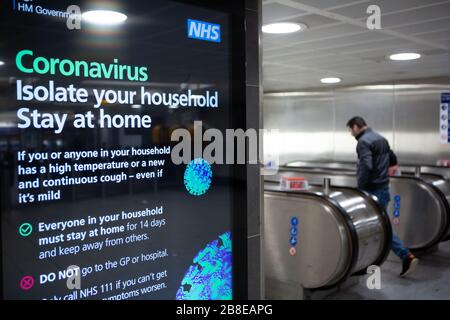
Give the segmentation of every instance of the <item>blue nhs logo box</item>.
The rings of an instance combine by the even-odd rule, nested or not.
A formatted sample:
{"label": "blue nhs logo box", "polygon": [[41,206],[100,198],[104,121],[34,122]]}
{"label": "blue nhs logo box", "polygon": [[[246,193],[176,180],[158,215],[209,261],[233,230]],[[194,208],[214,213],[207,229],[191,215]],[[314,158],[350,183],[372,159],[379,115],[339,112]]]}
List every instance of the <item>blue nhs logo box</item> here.
{"label": "blue nhs logo box", "polygon": [[200,40],[221,43],[221,27],[219,24],[215,24],[197,20],[188,19],[187,25],[188,29],[188,38]]}

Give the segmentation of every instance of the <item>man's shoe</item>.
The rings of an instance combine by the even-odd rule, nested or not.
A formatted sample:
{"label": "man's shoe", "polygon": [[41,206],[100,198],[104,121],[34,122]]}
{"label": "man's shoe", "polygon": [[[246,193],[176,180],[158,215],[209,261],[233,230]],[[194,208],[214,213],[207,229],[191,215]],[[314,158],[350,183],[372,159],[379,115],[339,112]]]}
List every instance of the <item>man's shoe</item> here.
{"label": "man's shoe", "polygon": [[401,275],[400,273],[400,277],[404,277],[410,274],[414,271],[416,267],[419,262],[419,259],[413,255],[411,254],[410,254],[407,259],[403,261],[403,265]]}

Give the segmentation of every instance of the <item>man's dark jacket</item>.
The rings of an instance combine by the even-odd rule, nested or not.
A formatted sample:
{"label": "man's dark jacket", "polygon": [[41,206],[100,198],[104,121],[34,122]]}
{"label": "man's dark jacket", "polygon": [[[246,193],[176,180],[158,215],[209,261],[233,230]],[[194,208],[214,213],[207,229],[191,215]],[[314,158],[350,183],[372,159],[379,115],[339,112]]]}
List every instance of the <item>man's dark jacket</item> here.
{"label": "man's dark jacket", "polygon": [[397,160],[395,155],[391,149],[387,140],[379,134],[375,132],[370,128],[367,128],[355,138],[358,140],[357,149],[358,159],[357,172],[358,188],[369,191],[389,186],[389,176],[388,171],[389,167],[397,164]]}

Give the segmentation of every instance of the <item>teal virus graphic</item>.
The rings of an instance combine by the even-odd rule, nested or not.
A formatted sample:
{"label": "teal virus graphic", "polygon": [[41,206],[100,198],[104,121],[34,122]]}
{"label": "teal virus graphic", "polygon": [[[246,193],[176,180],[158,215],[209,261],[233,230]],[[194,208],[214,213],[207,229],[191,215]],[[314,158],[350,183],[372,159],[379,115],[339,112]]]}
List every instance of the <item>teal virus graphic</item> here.
{"label": "teal virus graphic", "polygon": [[210,164],[202,158],[198,158],[191,161],[188,165],[185,171],[184,176],[184,183],[186,188],[189,193],[196,196],[200,196],[206,193],[209,189],[211,185],[212,179],[212,170]]}
{"label": "teal virus graphic", "polygon": [[183,279],[180,287],[177,292],[176,297],[177,300],[232,300],[232,244],[230,232],[223,234],[216,240],[206,246],[206,248],[199,252],[193,260],[194,264],[190,266]]}

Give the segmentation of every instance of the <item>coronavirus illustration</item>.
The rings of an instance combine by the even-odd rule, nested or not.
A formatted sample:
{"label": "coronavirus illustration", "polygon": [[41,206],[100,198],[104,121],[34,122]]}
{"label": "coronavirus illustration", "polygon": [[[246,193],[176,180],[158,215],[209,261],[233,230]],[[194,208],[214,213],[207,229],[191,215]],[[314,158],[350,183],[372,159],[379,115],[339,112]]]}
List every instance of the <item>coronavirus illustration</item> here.
{"label": "coronavirus illustration", "polygon": [[193,265],[190,266],[184,277],[176,295],[177,300],[232,300],[232,244],[230,231],[221,235],[218,239],[209,244],[201,251],[197,254],[193,261]]}
{"label": "coronavirus illustration", "polygon": [[212,171],[211,166],[208,162],[201,158],[198,158],[191,161],[188,165],[185,171],[184,176],[184,184],[188,192],[193,195],[198,196],[204,195],[209,189],[211,185],[212,181]]}

